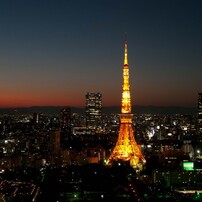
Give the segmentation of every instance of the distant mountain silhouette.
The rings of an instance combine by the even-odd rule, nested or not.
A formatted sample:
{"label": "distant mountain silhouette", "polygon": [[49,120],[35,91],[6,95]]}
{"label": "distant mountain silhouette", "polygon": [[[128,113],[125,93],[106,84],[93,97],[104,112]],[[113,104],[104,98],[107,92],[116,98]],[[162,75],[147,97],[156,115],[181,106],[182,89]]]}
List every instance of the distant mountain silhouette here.
{"label": "distant mountain silhouette", "polygon": [[[187,107],[169,106],[142,106],[136,105],[132,107],[132,109],[133,113],[138,114],[185,114],[196,115],[197,113],[197,108],[193,107]],[[121,112],[121,108],[120,106],[118,107],[103,107],[103,113],[119,113]]]}
{"label": "distant mountain silhouette", "polygon": [[74,113],[84,113],[84,108],[75,107],[67,106],[35,106],[31,107],[26,107],[8,108],[0,108],[0,115],[5,114],[11,115],[12,114],[27,114],[40,113],[45,114],[56,115],[60,114],[61,109],[66,108],[71,108],[71,112]]}
{"label": "distant mountain silhouette", "polygon": [[133,109],[134,109],[134,113],[143,113],[160,114],[185,114],[196,115],[197,111],[198,110],[194,107],[187,107],[171,106],[134,106]]}
{"label": "distant mountain silhouette", "polygon": [[[32,114],[36,112],[39,113],[57,115],[60,113],[61,109],[66,107],[70,107],[72,113],[85,114],[85,107],[81,107],[61,106],[32,106],[34,107],[30,107],[10,108],[0,108],[0,115],[9,114],[7,115],[20,114]],[[196,115],[197,113],[197,108],[193,107],[188,107],[168,106],[133,106],[132,109],[133,109],[133,113],[142,114],[169,114],[185,114]],[[122,111],[120,106],[110,106],[108,107],[103,107],[102,112],[102,113],[109,114],[111,113],[118,114]]]}

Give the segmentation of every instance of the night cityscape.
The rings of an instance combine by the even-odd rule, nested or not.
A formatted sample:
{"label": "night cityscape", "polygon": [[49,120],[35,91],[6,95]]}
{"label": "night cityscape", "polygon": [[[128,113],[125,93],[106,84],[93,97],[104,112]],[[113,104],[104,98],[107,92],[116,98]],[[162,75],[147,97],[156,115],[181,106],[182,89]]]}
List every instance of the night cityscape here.
{"label": "night cityscape", "polygon": [[[86,109],[84,114],[73,113],[70,108],[63,108],[56,114],[43,114],[37,112],[33,114],[22,114],[15,112],[11,115],[2,114],[0,120],[1,142],[1,171],[0,175],[1,179],[1,201],[98,201],[184,201],[201,200],[202,184],[202,157],[201,153],[202,145],[201,135],[202,129],[201,118],[202,102],[202,93],[199,94],[198,107],[198,113],[195,115],[183,114],[134,114],[133,122],[135,138],[146,160],[146,163],[141,172],[131,167],[128,162],[120,161],[114,162],[113,166],[106,166],[105,163],[109,156],[116,142],[120,123],[118,114],[102,114],[102,98],[100,93],[86,93]],[[96,113],[92,116],[93,109]]]}
{"label": "night cityscape", "polygon": [[166,202],[202,201],[202,67],[201,37],[202,31],[202,2],[186,0],[153,0],[101,1],[27,0],[0,2],[0,22],[2,29],[0,33],[0,68],[1,74],[0,85],[0,202],[44,202],[127,201],[139,202],[162,201]]}

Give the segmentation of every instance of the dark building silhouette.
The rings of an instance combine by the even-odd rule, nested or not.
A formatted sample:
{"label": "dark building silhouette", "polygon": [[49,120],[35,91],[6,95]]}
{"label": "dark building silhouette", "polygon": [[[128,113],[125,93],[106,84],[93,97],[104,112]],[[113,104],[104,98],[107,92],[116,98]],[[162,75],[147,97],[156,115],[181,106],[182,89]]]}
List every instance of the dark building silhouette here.
{"label": "dark building silhouette", "polygon": [[202,93],[198,93],[198,112],[197,117],[198,115],[198,121],[199,131],[202,132]]}
{"label": "dark building silhouette", "polygon": [[65,149],[67,146],[69,141],[69,137],[71,137],[72,131],[72,121],[71,108],[63,108],[62,110],[61,108],[60,117],[60,130],[61,128],[60,135],[60,142],[61,148]]}
{"label": "dark building silhouette", "polygon": [[61,111],[61,127],[64,128],[70,127],[71,123],[71,108],[63,108]]}
{"label": "dark building silhouette", "polygon": [[38,124],[40,120],[40,113],[36,113],[36,111],[33,115],[33,122],[34,124]]}
{"label": "dark building silhouette", "polygon": [[50,132],[50,143],[49,143],[51,155],[52,156],[52,160],[51,160],[53,164],[57,164],[59,163],[60,149],[60,128],[56,127],[58,128],[52,128]]}

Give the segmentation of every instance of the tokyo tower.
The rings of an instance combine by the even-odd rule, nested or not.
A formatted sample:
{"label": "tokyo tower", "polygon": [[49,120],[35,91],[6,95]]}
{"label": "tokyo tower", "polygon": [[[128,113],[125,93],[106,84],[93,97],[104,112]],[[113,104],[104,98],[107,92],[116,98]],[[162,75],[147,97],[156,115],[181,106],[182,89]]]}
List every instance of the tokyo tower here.
{"label": "tokyo tower", "polygon": [[128,57],[127,52],[127,41],[125,41],[124,55],[123,74],[122,96],[121,110],[120,119],[120,125],[118,138],[115,146],[106,164],[110,165],[114,161],[129,161],[131,166],[133,167],[141,170],[143,165],[146,161],[141,152],[141,150],[139,146],[138,146],[134,137],[133,125],[132,123],[133,115],[131,112],[131,98],[130,94],[129,73]]}

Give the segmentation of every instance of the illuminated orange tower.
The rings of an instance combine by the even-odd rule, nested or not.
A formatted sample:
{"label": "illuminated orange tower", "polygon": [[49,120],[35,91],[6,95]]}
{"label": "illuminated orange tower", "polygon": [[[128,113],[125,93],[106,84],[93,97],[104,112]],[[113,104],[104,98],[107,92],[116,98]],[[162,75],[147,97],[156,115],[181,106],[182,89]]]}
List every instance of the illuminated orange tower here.
{"label": "illuminated orange tower", "polygon": [[130,164],[132,167],[141,169],[143,164],[146,162],[145,159],[142,154],[141,151],[140,147],[138,146],[134,137],[133,125],[132,123],[133,115],[131,112],[131,98],[130,94],[129,73],[128,59],[127,50],[127,41],[125,41],[124,56],[123,75],[122,96],[122,101],[120,119],[120,125],[118,139],[114,148],[106,164],[110,164],[114,161],[130,161]]}

